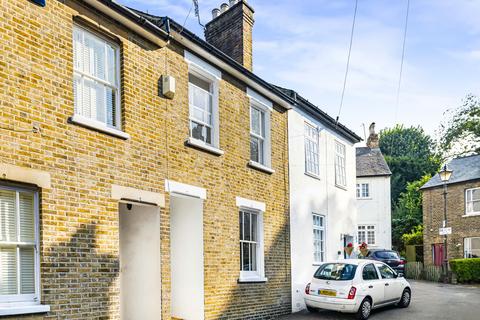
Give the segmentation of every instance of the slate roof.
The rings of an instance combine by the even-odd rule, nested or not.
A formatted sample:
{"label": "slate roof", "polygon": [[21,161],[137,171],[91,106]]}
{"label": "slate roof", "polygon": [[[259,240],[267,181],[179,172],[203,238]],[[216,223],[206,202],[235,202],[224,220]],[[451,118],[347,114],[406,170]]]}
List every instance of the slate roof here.
{"label": "slate roof", "polygon": [[357,177],[365,177],[384,176],[388,176],[392,174],[387,163],[386,162],[380,149],[372,149],[368,147],[357,147],[356,150],[356,171]]}
{"label": "slate roof", "polygon": [[344,125],[338,122],[332,117],[322,110],[317,106],[313,104],[293,90],[275,86],[279,90],[296,101],[296,106],[304,110],[309,113],[314,117],[320,120],[323,124],[344,137],[353,143],[357,143],[363,140],[356,133],[349,129]]}
{"label": "slate roof", "polygon": [[[452,184],[474,180],[480,179],[480,154],[457,158],[450,161],[447,165],[448,168],[453,171],[452,175],[448,181],[447,185]],[[436,174],[425,184],[420,189],[425,189],[443,186],[443,183],[440,178],[438,174]]]}

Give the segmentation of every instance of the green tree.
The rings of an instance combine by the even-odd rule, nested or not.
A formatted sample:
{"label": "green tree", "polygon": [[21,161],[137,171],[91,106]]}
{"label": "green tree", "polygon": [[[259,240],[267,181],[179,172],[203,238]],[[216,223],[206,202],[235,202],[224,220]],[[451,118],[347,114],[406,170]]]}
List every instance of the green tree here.
{"label": "green tree", "polygon": [[380,132],[380,148],[392,172],[391,185],[392,207],[394,207],[398,200],[401,193],[405,191],[408,183],[415,181],[428,174],[432,175],[437,171],[440,165],[440,159],[435,154],[435,141],[428,135],[424,131],[421,127],[413,127],[406,128],[402,125],[396,125],[395,127],[385,129]]}
{"label": "green tree", "polygon": [[463,100],[463,104],[459,107],[454,109],[448,110],[445,115],[447,119],[442,125],[441,123],[439,135],[440,135],[439,142],[440,149],[445,156],[446,157],[453,157],[475,153],[480,153],[480,98],[470,94]]}
{"label": "green tree", "polygon": [[431,178],[431,175],[426,175],[416,181],[408,183],[405,192],[401,192],[399,199],[392,212],[392,243],[395,248],[400,251],[405,248],[405,244],[402,238],[405,234],[408,234],[415,230],[418,226],[423,224],[422,194],[419,189]]}

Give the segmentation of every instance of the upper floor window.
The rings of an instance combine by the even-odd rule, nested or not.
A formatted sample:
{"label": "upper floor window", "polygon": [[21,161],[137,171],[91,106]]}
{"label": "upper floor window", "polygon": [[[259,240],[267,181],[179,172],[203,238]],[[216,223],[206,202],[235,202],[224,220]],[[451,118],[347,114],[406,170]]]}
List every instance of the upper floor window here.
{"label": "upper floor window", "polygon": [[368,183],[362,183],[356,185],[356,194],[357,198],[361,199],[364,198],[370,198],[370,188]]}
{"label": "upper floor window", "polygon": [[376,243],[376,237],[375,226],[373,225],[359,225],[358,228],[358,243],[365,243],[369,245],[375,245]]}
{"label": "upper floor window", "polygon": [[214,137],[216,128],[214,127],[213,104],[213,82],[208,79],[192,73],[189,73],[189,96],[190,118],[190,136],[193,138],[203,142],[208,145],[214,145]]}
{"label": "upper floor window", "polygon": [[323,215],[313,214],[313,237],[314,253],[313,251],[314,259],[314,263],[319,263],[324,261],[325,255],[325,218]]}
{"label": "upper floor window", "polygon": [[467,189],[466,192],[466,215],[475,214],[480,214],[480,188],[474,188],[472,189]]}
{"label": "upper floor window", "polygon": [[25,189],[15,188],[0,186],[0,305],[27,304],[39,304],[39,260],[38,237],[38,196],[37,192]]}
{"label": "upper floor window", "polygon": [[347,184],[346,179],[346,149],[345,145],[337,141],[335,141],[335,181],[336,185],[343,187],[346,187]]}
{"label": "upper floor window", "polygon": [[75,114],[76,118],[88,122],[92,126],[102,126],[116,129],[120,129],[121,116],[120,113],[120,50],[118,45],[97,34],[75,24],[74,29],[74,65],[74,98]]}
{"label": "upper floor window", "polygon": [[304,128],[305,134],[304,133],[305,139],[305,171],[310,174],[317,176],[319,176],[319,133],[317,128],[305,122]]}

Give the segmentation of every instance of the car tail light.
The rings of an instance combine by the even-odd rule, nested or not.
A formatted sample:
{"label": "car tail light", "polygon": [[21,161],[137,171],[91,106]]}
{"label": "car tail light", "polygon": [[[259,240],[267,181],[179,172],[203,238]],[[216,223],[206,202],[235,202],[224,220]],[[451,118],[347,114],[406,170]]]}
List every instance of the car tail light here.
{"label": "car tail light", "polygon": [[403,265],[407,262],[404,260],[400,260],[400,263],[398,264]]}
{"label": "car tail light", "polygon": [[348,295],[348,299],[350,299],[350,300],[355,298],[356,290],[357,290],[356,288],[352,286],[350,290]]}
{"label": "car tail light", "polygon": [[308,283],[305,288],[305,294],[309,295],[310,293],[310,285],[312,284]]}

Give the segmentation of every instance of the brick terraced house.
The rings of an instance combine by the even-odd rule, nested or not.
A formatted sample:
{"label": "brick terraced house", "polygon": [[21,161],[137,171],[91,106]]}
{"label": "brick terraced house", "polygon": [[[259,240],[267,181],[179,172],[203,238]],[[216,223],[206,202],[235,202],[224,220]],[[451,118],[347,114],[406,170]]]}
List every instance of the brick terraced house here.
{"label": "brick terraced house", "polygon": [[[448,168],[453,171],[447,185],[447,227],[452,227],[452,233],[447,236],[447,251],[448,259],[480,257],[480,155],[473,155],[454,159],[448,164]],[[424,264],[442,266],[444,258],[444,238],[439,233],[439,228],[443,228],[444,212],[443,183],[437,174],[422,187],[423,195],[424,248]]]}
{"label": "brick terraced house", "polygon": [[253,9],[244,1],[232,1],[228,10],[217,15],[206,27],[206,42],[168,18],[156,17],[135,11],[108,0],[49,0],[43,1],[9,0],[0,3],[0,316],[8,318],[51,319],[235,319],[272,318],[291,311],[287,110],[295,103],[293,99],[252,73],[252,43]]}

